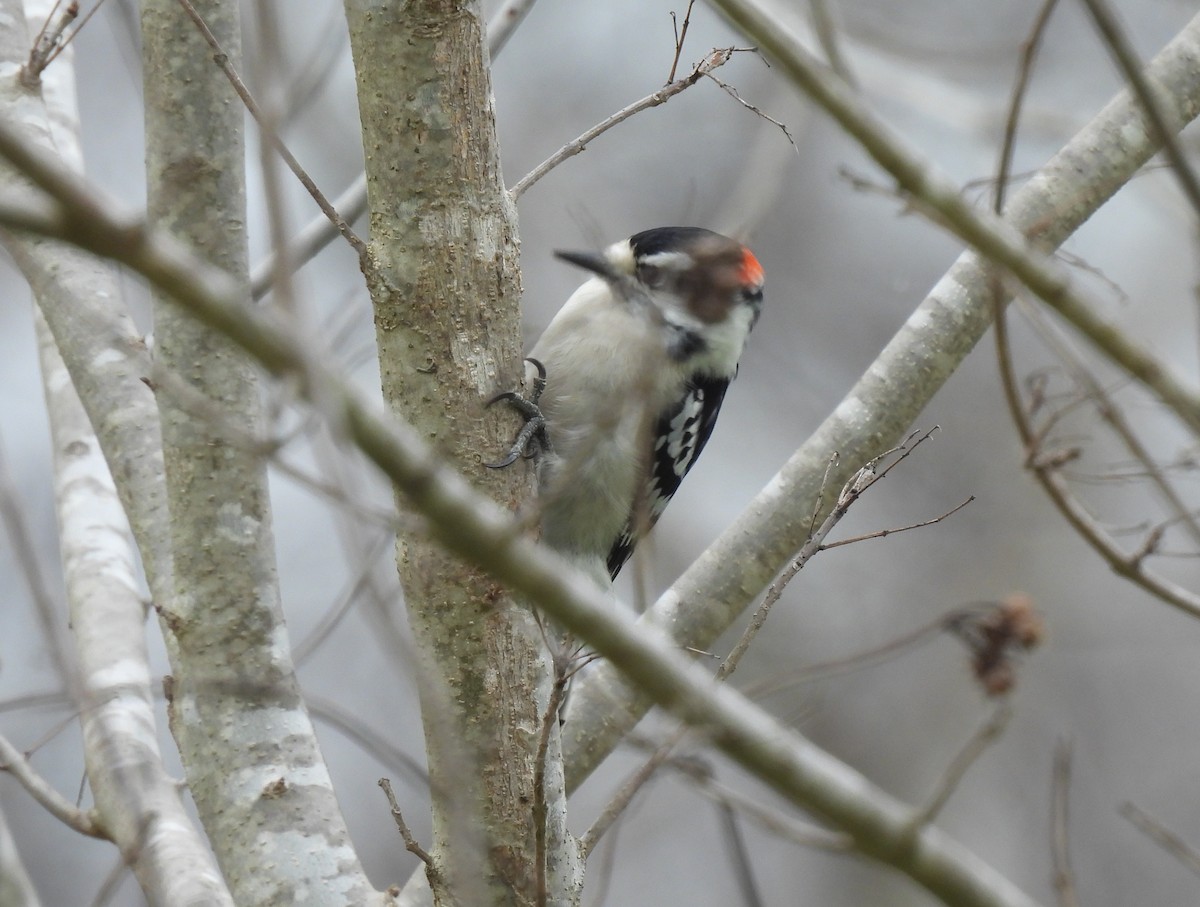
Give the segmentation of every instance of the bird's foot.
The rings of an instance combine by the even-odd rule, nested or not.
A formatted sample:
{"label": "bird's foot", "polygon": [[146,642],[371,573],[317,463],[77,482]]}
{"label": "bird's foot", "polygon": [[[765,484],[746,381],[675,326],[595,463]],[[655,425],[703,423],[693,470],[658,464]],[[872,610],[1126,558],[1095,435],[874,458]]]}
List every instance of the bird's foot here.
{"label": "bird's foot", "polygon": [[530,395],[526,397],[515,391],[503,392],[490,399],[486,405],[490,406],[503,401],[527,420],[518,433],[507,455],[500,462],[483,464],[488,468],[497,469],[508,467],[520,457],[535,458],[552,450],[546,427],[546,420],[538,404],[546,385],[547,372],[544,365],[538,360],[530,358],[525,360],[535,367],[537,374],[533,380]]}

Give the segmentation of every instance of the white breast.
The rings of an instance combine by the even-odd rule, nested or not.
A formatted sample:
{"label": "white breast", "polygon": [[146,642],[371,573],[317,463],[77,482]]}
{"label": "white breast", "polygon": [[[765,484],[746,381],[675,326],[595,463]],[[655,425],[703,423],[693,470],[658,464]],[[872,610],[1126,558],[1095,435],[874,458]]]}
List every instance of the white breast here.
{"label": "white breast", "polygon": [[608,286],[597,277],[582,285],[557,314],[529,355],[545,365],[548,383],[540,402],[555,453],[543,460],[540,471],[543,534],[546,541],[558,550],[603,559],[625,524],[646,473],[645,454],[649,447],[647,435],[657,414],[681,393],[684,378],[681,368],[669,361],[663,346],[657,313],[650,306],[613,302]]}

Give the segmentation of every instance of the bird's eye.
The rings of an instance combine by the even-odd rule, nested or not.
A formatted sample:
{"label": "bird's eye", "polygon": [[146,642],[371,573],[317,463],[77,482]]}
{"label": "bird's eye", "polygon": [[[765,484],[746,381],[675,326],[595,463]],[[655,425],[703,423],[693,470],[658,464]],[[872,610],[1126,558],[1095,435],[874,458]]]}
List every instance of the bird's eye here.
{"label": "bird's eye", "polygon": [[665,281],[666,276],[665,272],[662,268],[652,265],[642,264],[637,266],[637,276],[639,281],[644,285],[651,289],[657,289],[662,287]]}

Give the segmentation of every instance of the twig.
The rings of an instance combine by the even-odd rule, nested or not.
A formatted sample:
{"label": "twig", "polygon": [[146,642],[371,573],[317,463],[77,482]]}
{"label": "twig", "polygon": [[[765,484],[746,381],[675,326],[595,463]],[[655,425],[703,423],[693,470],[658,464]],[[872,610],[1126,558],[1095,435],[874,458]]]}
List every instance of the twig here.
{"label": "twig", "polygon": [[[401,596],[394,560],[390,565],[377,557],[366,574],[366,601],[369,607],[359,609],[374,631],[370,634],[398,680],[412,682],[416,659],[411,650],[411,642],[404,634],[397,619],[395,604]],[[363,467],[362,461],[329,433],[327,426],[323,426],[309,440],[315,466],[330,483],[343,490],[348,499],[363,502],[379,498],[371,475]],[[367,525],[351,510],[339,506],[334,513],[334,523],[346,562],[367,565],[364,558],[375,546],[372,538],[382,534],[393,537],[392,533],[384,533]]]}
{"label": "twig", "polygon": [[824,540],[857,499],[861,493],[873,480],[863,480],[872,468],[870,464],[858,472],[844,487],[835,506],[815,532],[811,532],[808,540],[789,564],[767,590],[763,600],[755,611],[743,633],[715,674],[718,679],[725,679],[734,672],[754,639],[761,630],[771,610],[780,599],[786,587],[812,557],[820,551]]}
{"label": "twig", "polygon": [[355,250],[361,259],[365,258],[367,251],[366,244],[354,232],[299,163],[278,134],[271,128],[267,119],[233,67],[216,37],[189,0],[177,0],[214,52],[214,61],[225,75],[270,144],[274,146],[296,178],[301,183],[337,230]]}
{"label": "twig", "polygon": [[1033,67],[1050,17],[1059,0],[1045,0],[1039,11],[1029,35],[1022,44],[1017,74],[1010,100],[994,189],[993,209],[997,215],[1003,215],[1005,195],[1010,174],[1020,115]]}
{"label": "twig", "polygon": [[687,727],[680,727],[656,749],[638,769],[634,771],[608,803],[579,840],[580,853],[586,859],[597,843],[608,831],[629,806],[638,792],[645,786],[659,768],[669,759],[674,748],[687,734]]}
{"label": "twig", "polygon": [[1027,465],[1055,506],[1076,532],[1101,555],[1114,571],[1142,588],[1162,601],[1194,617],[1200,618],[1200,596],[1181,586],[1144,569],[1141,563],[1130,558],[1077,499],[1058,470],[1061,465],[1057,460],[1039,457],[1038,439],[1029,421],[1016,379],[1009,341],[1006,310],[1000,303],[1002,294],[998,287],[995,291],[997,303],[994,332],[1001,383],[1010,414],[1026,452]]}
{"label": "twig", "polygon": [[82,709],[73,712],[59,719],[48,727],[43,729],[41,735],[28,746],[27,752],[36,752],[53,740],[70,727],[84,714]]}
{"label": "twig", "polygon": [[810,518],[806,540],[811,540],[816,530],[816,522],[824,506],[825,493],[829,483],[831,472],[840,460],[840,456],[837,451],[833,451],[829,458],[817,493],[815,497],[813,508]]}
{"label": "twig", "polygon": [[104,0],[97,0],[76,24],[74,28],[63,39],[53,51],[46,62],[47,66],[60,56],[103,5]]}
{"label": "twig", "polygon": [[431,855],[418,843],[406,823],[388,778],[380,778],[378,784],[383,790],[388,801],[392,816],[407,850],[412,853],[425,864],[427,873],[436,874],[437,870]]}
{"label": "twig", "polygon": [[734,872],[741,894],[741,903],[747,907],[762,907],[763,901],[759,892],[746,842],[738,821],[738,816],[733,807],[726,803],[718,803],[718,812],[721,819],[724,835],[733,864]]}
{"label": "twig", "polygon": [[[826,537],[867,489],[882,479],[937,430],[935,426],[914,441],[917,431],[910,434],[903,444],[874,458],[858,471],[843,488],[836,504],[816,532],[810,532],[808,540],[791,562],[771,585],[740,638],[716,672],[716,679],[724,680],[734,672],[754,638],[764,625],[770,611],[779,600],[787,585],[811,558],[822,549]],[[901,454],[877,473],[876,468],[882,461],[896,453]],[[832,459],[825,474],[833,464]]]}
{"label": "twig", "polygon": [[1136,826],[1156,843],[1196,874],[1200,874],[1200,852],[1131,802],[1125,802],[1120,809],[1121,815]]}
{"label": "twig", "polygon": [[879,646],[844,657],[777,675],[747,686],[743,690],[745,695],[758,698],[770,695],[814,677],[826,677],[880,663],[927,642],[945,632],[951,633],[971,651],[974,673],[990,694],[1004,692],[1013,685],[1011,672],[1007,673],[1008,687],[1003,690],[992,690],[1000,683],[990,675],[999,675],[1015,655],[1033,648],[1040,643],[1043,633],[1041,620],[1027,597],[1015,593],[1002,600],[971,603],[954,609],[923,625]]}
{"label": "twig", "polygon": [[687,777],[691,782],[695,791],[704,797],[738,812],[767,832],[799,846],[836,853],[845,853],[854,851],[854,843],[846,836],[808,826],[802,826],[770,809],[751,800],[736,790],[717,781],[709,771],[697,771],[694,766],[696,760],[675,758],[668,761],[667,767]]}
{"label": "twig", "polygon": [[620,827],[616,826],[608,837],[608,845],[605,849],[599,867],[595,871],[590,865],[588,869],[589,907],[600,907],[606,903],[609,890],[615,870],[615,860],[617,848],[617,843]]}
{"label": "twig", "polygon": [[130,866],[122,856],[118,855],[93,899],[89,907],[106,907],[113,900],[126,878],[131,875]]}
{"label": "twig", "polygon": [[363,591],[369,586],[374,562],[381,555],[392,536],[386,533],[378,533],[369,550],[364,553],[360,566],[352,580],[331,608],[327,609],[317,624],[293,649],[293,660],[296,667],[300,667],[332,633],[357,602]]}
{"label": "twig", "polygon": [[415,519],[409,515],[377,508],[366,502],[352,500],[338,484],[326,481],[287,461],[279,448],[258,448],[259,452],[268,458],[271,466],[281,474],[293,480],[300,486],[353,514],[354,518],[394,531],[398,528],[413,525]]}
{"label": "twig", "polygon": [[40,83],[41,74],[65,44],[63,37],[65,29],[77,18],[79,11],[79,2],[70,2],[55,22],[54,17],[62,1],[56,0],[55,4],[34,41],[27,62],[22,66],[19,77],[22,84],[35,87]]}
{"label": "twig", "polygon": [[1072,379],[1082,388],[1085,395],[1095,406],[1099,414],[1125,446],[1135,460],[1143,466],[1146,477],[1150,479],[1175,515],[1175,520],[1183,524],[1194,540],[1200,543],[1200,523],[1194,513],[1190,513],[1185,502],[1163,473],[1148,449],[1139,439],[1108,391],[1086,366],[1083,359],[1049,322],[1039,308],[1023,305],[1020,310],[1022,314],[1033,326],[1058,359],[1062,361]]}
{"label": "twig", "polygon": [[284,449],[302,429],[280,436],[258,436],[240,423],[233,421],[219,404],[198,391],[178,375],[155,361],[146,382],[156,394],[166,394],[182,410],[197,419],[202,420],[232,448],[249,452],[268,460],[277,471],[311,492],[354,513],[357,518],[391,529],[404,525],[409,518],[396,512],[375,508],[365,503],[352,500],[338,485],[329,483],[284,459]]}
{"label": "twig", "polygon": [[63,0],[55,0],[53,7],[50,9],[37,34],[34,38],[30,54],[30,61],[34,60],[34,56],[38,53],[41,46],[51,43],[45,40],[47,33],[51,26],[55,14],[58,10]]}
{"label": "twig", "polygon": [[408,775],[414,788],[429,788],[430,777],[422,764],[376,731],[370,724],[339,704],[310,693],[305,693],[306,704],[315,718],[336,729],[349,741],[384,765],[399,769]]}
{"label": "twig", "polygon": [[1070,859],[1069,842],[1069,790],[1072,756],[1072,748],[1070,742],[1064,739],[1059,741],[1055,751],[1054,767],[1052,783],[1052,808],[1051,847],[1054,870],[1054,886],[1058,896],[1059,907],[1079,907]]}
{"label": "twig", "polygon": [[71,646],[64,636],[66,607],[63,602],[52,593],[38,551],[2,448],[0,448],[0,521],[5,528],[10,550],[27,585],[38,621],[56,673],[74,701],[80,702],[80,684],[71,655]]}
{"label": "twig", "polygon": [[[855,473],[842,489],[837,503],[819,529],[814,529],[815,520],[823,507],[824,491],[831,471],[838,461],[838,455],[835,451],[827,464],[820,490],[816,498],[805,545],[767,590],[763,605],[773,605],[782,594],[785,587],[811,557],[820,550],[828,534],[849,508],[868,487],[881,479],[916,447],[937,430],[936,426],[909,447],[918,432],[912,432],[898,447],[890,449],[872,459]],[[877,465],[889,456],[902,451],[902,455],[881,472],[875,473]]]}
{"label": "twig", "polygon": [[742,687],[744,695],[758,699],[781,691],[815,677],[827,677],[883,662],[944,632],[949,619],[960,612],[956,610],[950,616],[944,615],[933,621],[879,646],[841,658],[792,670]]}
{"label": "twig", "polygon": [[501,7],[497,9],[488,22],[487,33],[490,54],[493,59],[498,55],[532,8],[536,0],[506,0]]}
{"label": "twig", "polygon": [[19,78],[22,83],[33,88],[39,85],[41,74],[70,44],[100,7],[105,0],[97,0],[69,34],[64,34],[67,27],[79,17],[79,3],[72,0],[52,28],[51,23],[62,1],[56,0],[54,5],[35,39],[27,62],[22,66]]}
{"label": "twig", "polygon": [[[249,59],[251,78],[260,86],[265,100],[256,118],[261,134],[281,141],[260,141],[257,146],[270,249],[276,252],[271,284],[274,304],[294,317],[297,313],[294,283],[295,267],[289,256],[287,204],[277,156],[273,152],[281,143],[283,116],[278,87],[280,80],[277,75],[284,71],[281,49],[282,39],[274,5],[267,3],[255,3],[252,8],[255,32],[258,36],[258,50]],[[236,75],[231,62],[218,52],[229,72]],[[278,394],[269,398],[271,407],[279,406]],[[338,214],[338,220],[349,229],[349,224]],[[364,248],[355,247],[361,259],[364,254]],[[303,180],[293,167],[293,172]]]}
{"label": "twig", "polygon": [[[1181,498],[1155,465],[1147,451],[1099,383],[1084,366],[1081,358],[1075,355],[1064,339],[1059,337],[1034,307],[1026,306],[1023,311],[1039,330],[1043,338],[1072,371],[1076,379],[1094,400],[1100,413],[1134,456],[1144,464],[1156,486],[1177,515],[1181,515],[1194,538],[1200,538],[1200,524],[1188,514]],[[1011,161],[1020,109],[1035,55],[1056,0],[1047,0],[1036,19],[1032,32],[1023,47],[1022,59],[1010,104],[997,180],[994,207],[998,214],[1003,212],[1004,193]],[[1185,168],[1180,172],[1180,179],[1187,181],[1193,174]],[[1172,136],[1163,134],[1165,143],[1175,144]],[[1119,42],[1124,39],[1111,21]],[[1134,65],[1137,79],[1141,77],[1140,70]],[[1100,7],[1100,16],[1106,15],[1107,11]],[[1114,44],[1114,54],[1120,53]],[[1048,425],[1039,434],[1044,435]],[[1126,53],[1126,61],[1132,58]]]}
{"label": "twig", "polygon": [[987,749],[1003,732],[1011,718],[1012,711],[1007,702],[1000,702],[987,720],[972,736],[954,758],[937,784],[927,804],[914,815],[912,822],[914,827],[924,826],[932,822],[946,804],[969,769]]}
{"label": "twig", "polygon": [[696,84],[704,76],[728,62],[734,53],[747,51],[749,49],[729,47],[714,50],[687,76],[672,82],[663,88],[629,105],[587,130],[575,139],[565,145],[520,180],[509,190],[511,199],[515,202],[533,185],[564,161],[584,151],[589,143],[639,112],[662,105],[676,95]]}
{"label": "twig", "polygon": [[809,4],[814,30],[829,67],[843,79],[849,86],[857,88],[857,83],[841,50],[841,44],[838,38],[838,30],[834,17],[827,0],[810,0]]}
{"label": "twig", "polygon": [[900,527],[884,529],[823,544],[819,550],[824,551],[867,540],[887,537],[901,532],[933,525],[946,519],[976,500],[972,495],[948,511],[936,517],[916,523]]}
{"label": "twig", "polygon": [[[319,215],[302,228],[289,242],[283,255],[297,267],[312,259],[340,234],[340,226],[324,215]],[[367,211],[366,175],[362,172],[333,202],[333,209],[342,213],[345,223],[353,223]],[[276,267],[277,251],[271,251],[251,269],[250,286],[253,298],[259,300],[271,290],[273,277]]]}
{"label": "twig", "polygon": [[1198,217],[1200,215],[1200,183],[1167,120],[1155,95],[1155,90],[1145,76],[1142,66],[1124,30],[1105,0],[1083,0],[1105,42],[1143,108],[1149,125],[1162,145],[1164,153],[1171,165],[1183,191]]}
{"label": "twig", "polygon": [[0,714],[28,709],[49,708],[75,708],[75,703],[66,691],[44,693],[31,693],[7,699],[0,700]]}
{"label": "twig", "polygon": [[70,803],[33,769],[25,756],[4,737],[0,735],[0,771],[7,771],[23,786],[30,795],[52,815],[79,833],[92,837],[106,839],[108,835],[98,822],[93,812],[80,810]]}
{"label": "twig", "polygon": [[558,726],[567,684],[572,673],[568,671],[570,657],[557,653],[553,656],[554,664],[554,680],[542,720],[535,758],[533,785],[533,807],[532,812],[535,840],[536,903],[540,907],[546,907],[548,899],[547,864],[547,823],[548,809],[545,789],[549,746],[552,733]]}
{"label": "twig", "polygon": [[666,84],[674,82],[678,65],[690,23],[690,19],[695,0],[689,0],[681,28],[678,25],[675,11],[670,12],[674,31],[675,43],[675,50],[670,70]]}
{"label": "twig", "polygon": [[708,72],[707,77],[721,88],[731,97],[744,107],[763,119],[779,128],[798,153],[799,150],[794,139],[784,123],[770,116],[758,107],[742,98],[735,88]]}
{"label": "twig", "polygon": [[[288,245],[283,255],[297,266],[309,261],[341,234],[337,224],[321,213],[304,226]],[[488,41],[490,56],[495,60],[517,27],[534,4],[535,0],[507,0],[488,23]],[[343,221],[351,224],[367,211],[366,173],[359,173],[357,177],[333,203],[333,207],[343,214]],[[251,270],[251,289],[254,299],[261,299],[271,288],[271,276],[274,272],[276,252],[272,251]]]}

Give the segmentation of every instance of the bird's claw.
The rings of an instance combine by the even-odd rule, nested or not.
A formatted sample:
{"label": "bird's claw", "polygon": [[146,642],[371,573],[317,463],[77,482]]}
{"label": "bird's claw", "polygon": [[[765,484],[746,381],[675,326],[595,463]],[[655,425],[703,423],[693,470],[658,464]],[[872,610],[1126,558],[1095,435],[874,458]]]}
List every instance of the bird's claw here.
{"label": "bird's claw", "polygon": [[546,420],[537,403],[545,389],[547,372],[544,365],[538,360],[530,358],[526,360],[535,366],[537,374],[533,380],[530,394],[527,398],[515,391],[507,391],[496,395],[487,402],[488,407],[502,401],[506,403],[527,420],[518,433],[507,455],[500,462],[483,464],[489,469],[505,469],[521,457],[531,459],[552,449],[546,429]]}

